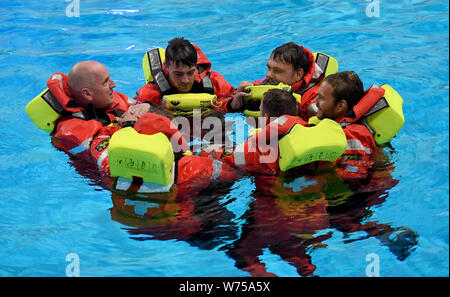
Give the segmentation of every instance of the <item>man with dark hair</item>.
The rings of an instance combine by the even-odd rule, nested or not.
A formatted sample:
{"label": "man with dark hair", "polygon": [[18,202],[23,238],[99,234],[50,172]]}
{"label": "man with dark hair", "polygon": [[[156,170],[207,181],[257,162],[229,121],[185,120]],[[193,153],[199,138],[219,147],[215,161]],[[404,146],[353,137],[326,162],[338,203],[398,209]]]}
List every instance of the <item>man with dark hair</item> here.
{"label": "man with dark hair", "polygon": [[290,85],[294,86],[294,91],[300,91],[305,82],[302,80],[309,69],[310,63],[307,56],[307,50],[304,48],[292,42],[289,42],[274,49],[268,62],[267,65],[266,79],[270,79]]}
{"label": "man with dark hair", "polygon": [[296,100],[291,92],[279,89],[271,89],[264,94],[260,107],[260,118],[264,119],[262,123],[264,128],[251,137],[245,142],[236,147],[233,153],[223,159],[225,162],[251,172],[261,173],[271,175],[275,175],[279,173],[279,159],[278,138],[289,132],[296,123],[308,127],[308,123],[301,119],[298,115]]}
{"label": "man with dark hair", "polygon": [[273,84],[282,83],[290,85],[294,91],[302,96],[301,104],[298,103],[299,115],[306,120],[311,116],[315,114],[315,109],[313,104],[316,96],[318,87],[317,83],[322,80],[324,71],[316,64],[314,56],[310,50],[293,42],[288,42],[274,49],[267,63],[267,70],[265,79],[261,79],[251,83],[246,81],[241,82],[233,98],[228,105],[229,110],[239,110],[243,108],[244,102],[243,97],[249,95],[242,90],[249,85],[257,85],[266,82]]}
{"label": "man with dark hair", "polygon": [[181,37],[173,39],[169,42],[165,52],[165,60],[161,67],[159,74],[155,75],[153,81],[138,89],[136,99],[141,102],[150,102],[156,105],[161,105],[163,96],[168,95],[182,93],[207,93],[214,94],[218,97],[216,105],[221,106],[223,98],[231,96],[235,91],[233,86],[227,82],[223,76],[215,71],[211,71],[211,63],[200,49],[196,45]]}
{"label": "man with dark hair", "polygon": [[289,92],[279,89],[273,89],[266,92],[262,101],[260,105],[260,112],[261,116],[274,117],[279,117],[283,115],[290,115],[294,116],[298,115],[297,107],[295,98]]}
{"label": "man with dark hair", "polygon": [[343,71],[329,76],[322,81],[319,88],[316,103],[318,109],[317,114],[318,119],[330,118],[336,121],[342,126],[347,138],[348,143],[346,151],[338,160],[338,169],[345,178],[355,178],[359,179],[367,176],[367,170],[372,167],[373,163],[372,157],[376,148],[376,144],[373,136],[369,129],[364,123],[361,112],[361,110],[367,110],[385,94],[384,89],[375,85],[364,92],[363,84],[356,73],[349,71]]}
{"label": "man with dark hair", "polygon": [[320,119],[326,118],[337,119],[344,115],[347,111],[352,110],[355,105],[364,97],[364,93],[363,84],[356,73],[349,71],[345,71],[339,73],[333,74],[326,78],[319,89],[319,95],[316,100],[318,109],[317,116]]}

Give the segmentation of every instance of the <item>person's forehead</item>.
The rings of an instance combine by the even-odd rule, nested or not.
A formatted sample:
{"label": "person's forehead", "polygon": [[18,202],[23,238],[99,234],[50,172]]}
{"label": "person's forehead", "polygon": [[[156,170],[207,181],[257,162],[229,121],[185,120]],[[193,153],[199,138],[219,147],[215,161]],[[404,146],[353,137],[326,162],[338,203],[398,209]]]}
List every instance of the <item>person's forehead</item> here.
{"label": "person's forehead", "polygon": [[318,91],[319,94],[322,95],[331,94],[332,92],[332,88],[330,84],[326,81],[323,81],[320,85]]}
{"label": "person's forehead", "polygon": [[169,71],[186,72],[188,72],[196,69],[196,67],[195,65],[189,66],[186,65],[181,63],[171,63],[169,67]]}
{"label": "person's forehead", "polygon": [[103,79],[103,80],[108,78],[109,76],[109,72],[105,66],[101,64],[97,64],[92,70],[93,75],[94,74],[97,79]]}
{"label": "person's forehead", "polygon": [[285,62],[280,56],[275,59],[274,60],[274,56],[272,55],[267,63],[267,65],[269,65],[273,67],[277,67],[282,68],[292,67],[292,64],[288,63]]}

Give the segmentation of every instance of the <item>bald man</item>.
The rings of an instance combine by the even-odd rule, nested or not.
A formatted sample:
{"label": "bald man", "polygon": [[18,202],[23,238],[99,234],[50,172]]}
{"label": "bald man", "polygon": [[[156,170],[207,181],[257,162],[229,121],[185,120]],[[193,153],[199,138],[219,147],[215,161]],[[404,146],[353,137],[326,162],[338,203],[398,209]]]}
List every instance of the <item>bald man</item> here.
{"label": "bald man", "polygon": [[[68,76],[62,73],[54,73],[47,82],[47,87],[64,109],[52,134],[52,141],[55,146],[71,155],[90,160],[95,160],[100,167],[107,156],[106,149],[111,135],[121,127],[111,125],[127,112],[134,102],[128,96],[114,91],[115,85],[106,67],[97,61],[82,61],[73,66]],[[91,147],[92,143],[97,143],[95,147]],[[96,141],[99,137],[102,141]]]}
{"label": "bald man", "polygon": [[72,96],[80,105],[85,106],[93,104],[94,108],[101,109],[106,109],[114,103],[113,94],[113,90],[116,86],[114,82],[111,79],[107,68],[101,63],[94,61],[84,61],[76,64],[70,71],[68,77],[68,85],[71,92]]}

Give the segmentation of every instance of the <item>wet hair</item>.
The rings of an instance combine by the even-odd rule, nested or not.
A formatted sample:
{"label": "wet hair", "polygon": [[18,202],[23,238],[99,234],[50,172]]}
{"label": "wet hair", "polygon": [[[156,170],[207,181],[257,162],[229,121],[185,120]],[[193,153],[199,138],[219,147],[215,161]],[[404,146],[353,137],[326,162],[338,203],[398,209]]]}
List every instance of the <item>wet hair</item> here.
{"label": "wet hair", "polygon": [[169,41],[168,45],[165,52],[165,59],[167,66],[173,63],[177,65],[181,64],[185,65],[189,67],[197,65],[197,61],[198,57],[197,52],[194,46],[187,40],[182,37],[178,37]]}
{"label": "wet hair", "polygon": [[280,89],[272,89],[264,93],[263,100],[263,114],[267,114],[270,117],[279,117],[283,115],[287,115],[296,116],[298,115],[298,111],[295,97],[293,96],[291,92]]}
{"label": "wet hair", "polygon": [[274,49],[271,55],[274,60],[282,62],[286,64],[291,64],[295,72],[296,71],[302,68],[305,73],[308,71],[309,67],[308,59],[302,47],[293,42],[288,42]]}
{"label": "wet hair", "polygon": [[333,89],[332,95],[336,103],[344,99],[347,103],[349,111],[359,102],[364,95],[364,91],[363,84],[359,77],[355,72],[351,71],[343,71],[328,76],[324,79]]}

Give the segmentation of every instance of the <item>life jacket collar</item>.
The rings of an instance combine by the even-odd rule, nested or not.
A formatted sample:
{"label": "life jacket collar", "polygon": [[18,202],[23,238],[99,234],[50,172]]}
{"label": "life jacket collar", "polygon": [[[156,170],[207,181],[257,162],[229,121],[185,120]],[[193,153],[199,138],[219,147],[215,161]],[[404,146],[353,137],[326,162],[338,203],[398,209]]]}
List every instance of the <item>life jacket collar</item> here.
{"label": "life jacket collar", "polygon": [[340,122],[349,123],[353,123],[359,121],[364,117],[374,112],[369,113],[369,112],[385,94],[385,90],[377,85],[373,84],[370,88],[365,91],[365,95],[363,97],[352,109],[348,111],[346,115],[345,115],[336,121]]}
{"label": "life jacket collar", "polygon": [[303,78],[299,81],[293,84],[292,87],[295,92],[300,92],[311,84],[316,84],[323,76],[323,70],[315,63],[315,59],[313,53],[308,49],[304,47],[299,45],[299,46],[304,52],[307,57],[309,66],[307,70],[304,74]]}
{"label": "life jacket collar", "polygon": [[[150,58],[151,62],[149,64],[151,72],[153,77],[153,81],[158,87],[162,95],[168,95],[178,93],[178,91],[171,81],[170,81],[166,62],[161,55],[160,51],[158,49],[154,49],[149,52],[151,56]],[[200,49],[197,45],[193,44],[197,52],[197,73],[195,79],[193,88],[195,88],[196,92],[214,94],[214,87],[210,75],[211,63],[206,56]]]}
{"label": "life jacket collar", "polygon": [[116,108],[119,103],[114,100],[113,104],[106,110],[96,110],[91,103],[87,107],[83,107],[71,97],[71,93],[68,84],[68,76],[62,73],[58,72],[53,74],[47,82],[47,86],[52,96],[47,96],[50,100],[49,104],[52,105],[59,106],[59,110],[55,110],[62,116],[71,117],[86,120],[94,119],[99,121],[105,125],[112,123],[106,113],[111,113],[117,116],[121,116],[122,112]]}

